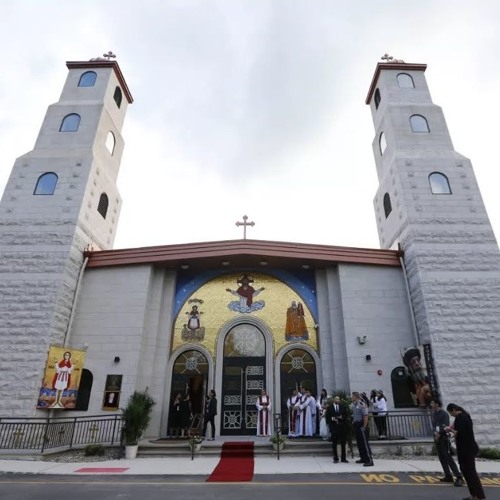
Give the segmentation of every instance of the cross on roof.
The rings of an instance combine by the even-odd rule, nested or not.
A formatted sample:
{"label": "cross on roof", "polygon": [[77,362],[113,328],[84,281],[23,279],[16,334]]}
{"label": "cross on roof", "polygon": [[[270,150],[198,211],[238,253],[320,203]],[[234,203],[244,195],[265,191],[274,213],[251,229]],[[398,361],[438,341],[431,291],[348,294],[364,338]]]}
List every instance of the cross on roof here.
{"label": "cross on roof", "polygon": [[243,239],[246,239],[246,230],[247,226],[249,226],[253,227],[255,224],[255,222],[247,222],[249,216],[245,215],[243,217],[243,222],[237,221],[236,224],[237,227],[242,226],[243,226]]}
{"label": "cross on roof", "polygon": [[108,52],[103,54],[103,57],[107,59],[108,61],[112,59],[110,58],[116,58],[116,56],[112,51],[108,51]]}

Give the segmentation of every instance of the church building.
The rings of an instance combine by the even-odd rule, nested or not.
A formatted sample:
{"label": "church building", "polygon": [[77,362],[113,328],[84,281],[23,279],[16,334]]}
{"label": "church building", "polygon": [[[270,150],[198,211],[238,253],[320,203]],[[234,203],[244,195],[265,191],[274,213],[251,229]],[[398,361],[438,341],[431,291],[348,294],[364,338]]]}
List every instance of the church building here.
{"label": "church building", "polygon": [[257,420],[256,400],[263,388],[270,394],[273,413],[286,414],[286,400],[294,389],[306,388],[316,395],[320,392],[384,390],[390,411],[425,412],[433,396],[462,405],[472,413],[479,443],[500,446],[500,404],[495,396],[500,385],[500,253],[470,161],[454,150],[442,109],[432,102],[425,78],[426,64],[411,64],[389,58],[377,64],[366,98],[374,123],[373,151],[379,183],[373,202],[381,249],[368,249],[246,239],[207,242],[124,249],[113,249],[122,201],[116,184],[125,143],[121,134],[127,108],[134,100],[120,68],[108,53],[104,58],[67,62],[68,75],[58,102],[49,106],[33,150],[16,159],[0,205],[0,417],[32,417],[71,411],[72,416],[118,413],[134,390],[147,390],[156,402],[148,436],[161,437],[168,435],[170,405],[175,393],[189,394],[194,413],[202,414],[206,394],[215,389],[217,399],[216,436],[256,435]]}

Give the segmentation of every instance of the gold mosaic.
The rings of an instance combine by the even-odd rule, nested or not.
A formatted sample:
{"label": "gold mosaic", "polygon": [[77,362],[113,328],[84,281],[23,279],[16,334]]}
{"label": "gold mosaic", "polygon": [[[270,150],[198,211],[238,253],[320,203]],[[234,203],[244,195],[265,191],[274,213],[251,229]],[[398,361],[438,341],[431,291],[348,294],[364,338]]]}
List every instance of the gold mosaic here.
{"label": "gold mosaic", "polygon": [[191,295],[182,307],[175,321],[172,347],[172,351],[187,343],[203,345],[211,354],[215,355],[218,336],[223,325],[229,320],[239,317],[244,321],[249,316],[258,318],[266,324],[272,333],[274,354],[288,342],[301,342],[317,350],[317,338],[312,315],[297,293],[286,284],[271,276],[259,273],[235,273],[218,277],[204,284]]}

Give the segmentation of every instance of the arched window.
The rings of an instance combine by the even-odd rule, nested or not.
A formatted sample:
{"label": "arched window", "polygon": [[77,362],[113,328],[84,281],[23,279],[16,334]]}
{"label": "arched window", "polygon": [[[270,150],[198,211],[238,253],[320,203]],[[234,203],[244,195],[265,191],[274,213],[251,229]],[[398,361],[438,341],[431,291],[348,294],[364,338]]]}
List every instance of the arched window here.
{"label": "arched window", "polygon": [[399,87],[402,88],[413,88],[415,87],[413,79],[409,74],[405,73],[401,73],[397,75],[397,79]]}
{"label": "arched window", "polygon": [[448,179],[444,174],[437,172],[433,172],[428,177],[432,195],[433,194],[452,194]]}
{"label": "arched window", "polygon": [[115,89],[114,93],[113,98],[118,108],[120,108],[122,100],[122,92],[120,88],[120,87],[117,86]]}
{"label": "arched window", "polygon": [[390,196],[388,193],[385,193],[383,199],[383,205],[386,219],[388,216],[392,211],[392,206]]}
{"label": "arched window", "polygon": [[104,219],[106,218],[109,202],[108,196],[104,193],[102,193],[100,197],[97,209]]}
{"label": "arched window", "polygon": [[48,172],[43,174],[38,178],[35,189],[33,195],[51,195],[54,193],[58,180],[58,176],[52,172]]}
{"label": "arched window", "polygon": [[97,74],[93,71],[89,71],[84,73],[83,73],[80,78],[78,85],[80,87],[92,87],[95,85]]}
{"label": "arched window", "polygon": [[426,118],[420,115],[412,115],[410,118],[410,123],[412,132],[421,133],[429,133],[429,127]]}
{"label": "arched window", "polygon": [[379,89],[378,88],[375,90],[374,99],[376,109],[378,109],[381,99],[381,97]]}
{"label": "arched window", "polygon": [[93,376],[91,371],[86,369],[82,369],[79,387],[75,406],[74,410],[83,411],[87,411],[88,409],[90,398],[93,381]]}
{"label": "arched window", "polygon": [[387,145],[387,144],[384,132],[381,132],[380,136],[379,137],[379,147],[381,155],[383,155],[386,149]]}
{"label": "arched window", "polygon": [[59,132],[74,132],[78,131],[79,126],[81,118],[80,115],[74,113],[68,115],[63,118]]}
{"label": "arched window", "polygon": [[106,143],[106,147],[111,155],[113,155],[114,150],[116,142],[114,134],[110,131],[109,131],[107,136]]}

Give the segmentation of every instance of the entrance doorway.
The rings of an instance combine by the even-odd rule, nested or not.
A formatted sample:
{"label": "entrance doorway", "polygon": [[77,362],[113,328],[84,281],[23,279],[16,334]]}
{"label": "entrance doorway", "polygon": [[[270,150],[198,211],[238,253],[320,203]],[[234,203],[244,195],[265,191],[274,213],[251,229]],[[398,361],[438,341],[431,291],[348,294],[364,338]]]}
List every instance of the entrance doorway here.
{"label": "entrance doorway", "polygon": [[[183,353],[178,356],[175,361],[172,374],[171,393],[172,402],[178,392],[180,393],[183,400],[189,394],[189,400],[190,412],[199,423],[202,417],[204,406],[204,401],[207,390],[208,364],[207,360],[204,354],[196,350],[191,350]],[[170,407],[169,416],[169,435],[178,422],[174,422],[172,412]],[[187,423],[191,428],[192,422],[183,422],[183,429]]]}
{"label": "entrance doorway", "polygon": [[224,342],[224,352],[222,376],[222,402],[221,435],[255,435],[257,427],[257,415],[256,402],[261,390],[265,388],[266,374],[265,339],[263,334],[256,326],[249,324],[239,324],[231,329],[226,336]]}
{"label": "entrance doorway", "polygon": [[281,398],[281,416],[283,433],[288,435],[288,415],[287,400],[292,394],[293,389],[299,391],[303,388],[307,388],[313,396],[318,397],[316,369],[316,364],[312,355],[302,349],[292,349],[284,354],[280,366],[281,388],[280,394]]}

